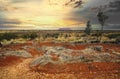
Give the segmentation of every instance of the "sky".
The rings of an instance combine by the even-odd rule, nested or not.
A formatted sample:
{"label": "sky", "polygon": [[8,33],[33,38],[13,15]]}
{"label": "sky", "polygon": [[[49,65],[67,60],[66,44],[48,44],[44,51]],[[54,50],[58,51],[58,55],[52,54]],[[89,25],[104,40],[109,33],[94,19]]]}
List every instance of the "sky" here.
{"label": "sky", "polygon": [[86,26],[87,21],[90,20],[93,29],[100,29],[100,25],[98,19],[97,21],[97,16],[96,16],[98,12],[96,8],[102,6],[108,6],[103,10],[105,10],[105,14],[109,16],[109,19],[105,22],[105,26],[104,29],[107,30],[120,30],[120,0],[82,0],[82,5],[81,3],[78,7],[76,3],[80,0],[0,0],[0,29],[22,29],[20,30],[30,29],[49,30],[65,29],[78,30],[84,29]]}

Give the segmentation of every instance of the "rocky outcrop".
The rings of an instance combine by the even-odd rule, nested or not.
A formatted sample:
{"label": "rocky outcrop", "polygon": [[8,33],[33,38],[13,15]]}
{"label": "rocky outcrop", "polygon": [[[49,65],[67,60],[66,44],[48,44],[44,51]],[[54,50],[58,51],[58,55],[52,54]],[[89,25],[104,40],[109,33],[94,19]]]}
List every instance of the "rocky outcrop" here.
{"label": "rocky outcrop", "polygon": [[[32,61],[30,65],[32,67],[39,65],[42,65],[43,66],[49,63],[56,64],[71,63],[86,62],[110,62],[115,60],[117,59],[112,59],[112,54],[111,54],[108,52],[104,52],[103,47],[104,46],[90,46],[82,50],[77,50],[69,49],[64,47],[58,46],[45,46],[41,47],[41,49],[44,53],[44,55],[37,58]],[[55,60],[54,62],[53,57],[57,58],[56,62]],[[71,54],[76,54],[76,53],[78,54],[74,56],[74,55]]]}
{"label": "rocky outcrop", "polygon": [[6,51],[2,53],[0,53],[1,58],[3,56],[16,56],[26,58],[32,57],[32,55],[26,51],[24,50],[17,50],[15,51]]}
{"label": "rocky outcrop", "polygon": [[46,64],[51,62],[52,63],[51,57],[47,55],[43,55],[45,56],[39,57],[37,58],[33,60],[33,61],[30,65],[31,67],[39,65],[46,65]]}

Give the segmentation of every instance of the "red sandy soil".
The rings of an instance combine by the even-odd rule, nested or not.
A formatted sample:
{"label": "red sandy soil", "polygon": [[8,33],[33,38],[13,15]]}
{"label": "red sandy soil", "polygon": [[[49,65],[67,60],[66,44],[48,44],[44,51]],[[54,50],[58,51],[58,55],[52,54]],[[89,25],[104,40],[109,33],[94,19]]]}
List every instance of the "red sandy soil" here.
{"label": "red sandy soil", "polygon": [[59,60],[58,55],[54,54],[51,54],[52,58],[52,60],[57,61]]}
{"label": "red sandy soil", "polygon": [[[102,62],[84,63],[75,63],[63,64],[55,65],[50,63],[44,66],[39,66],[35,68],[30,68],[29,65],[32,60],[37,56],[43,55],[43,52],[37,51],[36,49],[32,48],[28,50],[33,56],[33,58],[31,58],[25,59],[12,56],[6,57],[1,57],[0,60],[0,79],[120,79],[120,63],[107,62]],[[44,46],[63,46],[68,48],[77,50],[79,49],[83,49],[93,44],[75,45],[63,44],[50,43],[46,42],[47,43],[39,43],[38,45],[39,47]],[[6,48],[11,50],[15,50],[24,49],[21,47],[26,46],[30,46],[33,44],[31,43],[27,43],[25,44],[11,45],[3,47],[0,51],[1,52],[5,51]],[[103,50],[106,51],[108,49],[113,49],[119,52],[120,52],[120,45],[110,44],[94,44],[95,45],[100,45],[104,46],[105,49]],[[53,60],[58,60],[57,56],[53,54]],[[77,53],[74,55],[74,52],[72,56],[78,55]]]}
{"label": "red sandy soil", "polygon": [[86,73],[94,73],[99,72],[99,74],[104,73],[104,72],[107,73],[114,73],[115,74],[120,73],[120,64],[119,63],[115,63],[109,62],[110,63],[100,62],[95,62],[91,63],[73,63],[75,64],[71,63],[67,64],[54,65],[50,63],[44,66],[40,66],[36,68],[36,71],[41,72],[41,71],[45,73],[53,73],[51,74],[60,73],[73,73],[80,74],[81,72]]}
{"label": "red sandy soil", "polygon": [[12,56],[9,56],[5,57],[1,57],[0,60],[0,67],[5,66],[9,66],[17,63],[18,62],[22,62],[22,59],[18,57]]}

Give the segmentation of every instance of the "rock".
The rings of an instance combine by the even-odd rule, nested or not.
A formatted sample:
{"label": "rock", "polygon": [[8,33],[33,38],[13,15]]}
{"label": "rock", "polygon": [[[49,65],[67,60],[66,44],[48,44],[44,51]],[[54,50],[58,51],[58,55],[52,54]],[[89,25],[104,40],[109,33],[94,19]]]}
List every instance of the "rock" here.
{"label": "rock", "polygon": [[85,48],[87,49],[81,50],[84,54],[91,54],[95,52],[96,51],[90,48]]}
{"label": "rock", "polygon": [[119,57],[120,59],[120,53],[115,51],[116,50],[112,50],[112,54],[113,54]]}
{"label": "rock", "polygon": [[33,67],[39,65],[45,65],[50,62],[52,62],[51,57],[49,55],[45,55],[40,57],[39,57],[32,61],[32,64],[31,62],[30,67]]}
{"label": "rock", "polygon": [[[72,61],[73,60],[73,62],[75,58],[76,61],[75,57],[74,59],[73,58],[70,53],[73,51],[73,50],[65,48],[65,47],[58,46],[52,47],[48,46],[45,46],[41,47],[41,50],[44,51],[44,55],[39,57],[34,60],[33,61],[30,65],[32,67],[39,65],[45,65],[49,63],[56,64],[64,63],[68,63]],[[54,57],[54,55],[58,56],[58,60],[54,61],[52,58]]]}
{"label": "rock", "polygon": [[58,46],[53,47],[47,46],[43,46],[41,49],[44,53],[48,55],[53,53],[59,55],[62,53],[68,52],[66,53],[71,53],[73,51],[70,49],[68,49],[64,47]]}
{"label": "rock", "polygon": [[103,50],[103,46],[93,46],[92,49],[95,49],[93,50],[101,52]]}
{"label": "rock", "polygon": [[[116,59],[111,60],[112,56],[111,54],[103,51],[103,53],[101,53],[97,52],[100,51],[100,52],[104,49],[103,48],[102,46],[92,46],[85,48],[87,49],[79,50],[67,49],[67,48],[59,46],[51,46],[53,47],[49,46],[43,46],[42,48],[41,46],[41,51],[45,52],[44,53],[44,55],[39,57],[32,61],[33,62],[29,65],[32,67],[39,66],[39,65],[43,66],[49,63],[53,64],[57,64],[72,63],[76,63],[83,62],[87,63],[96,62],[109,62],[114,60]],[[80,54],[73,56],[72,53],[76,53],[76,52]],[[55,60],[53,59],[56,58]]]}
{"label": "rock", "polygon": [[112,54],[106,53],[103,53],[96,55],[97,59],[96,61],[105,62],[110,62],[112,58],[111,55]]}
{"label": "rock", "polygon": [[82,52],[87,54],[94,53],[97,51],[100,52],[103,50],[103,46],[88,46],[90,47],[85,48],[87,49],[81,50]]}
{"label": "rock", "polygon": [[63,63],[71,61],[73,59],[72,56],[69,55],[64,53],[60,53],[62,54],[59,56],[61,62],[63,62]]}
{"label": "rock", "polygon": [[7,51],[3,53],[1,53],[5,56],[15,56],[27,58],[32,57],[32,55],[26,51],[24,50],[18,50],[16,51]]}

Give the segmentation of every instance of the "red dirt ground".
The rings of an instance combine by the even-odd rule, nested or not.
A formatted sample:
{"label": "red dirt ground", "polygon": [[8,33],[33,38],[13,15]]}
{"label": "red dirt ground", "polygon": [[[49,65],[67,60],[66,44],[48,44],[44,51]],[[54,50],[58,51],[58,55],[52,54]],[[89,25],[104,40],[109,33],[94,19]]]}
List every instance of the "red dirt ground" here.
{"label": "red dirt ground", "polygon": [[120,64],[119,63],[115,63],[109,62],[110,63],[100,62],[95,62],[91,63],[76,63],[72,64],[74,63],[64,64],[58,65],[54,65],[50,63],[44,66],[41,66],[37,67],[36,71],[39,71],[37,72],[42,71],[45,73],[53,73],[51,74],[60,73],[74,73],[78,74],[82,72],[85,73],[90,73],[91,72],[92,73],[99,72],[99,74],[104,73],[104,72],[107,73],[120,73]]}
{"label": "red dirt ground", "polygon": [[22,62],[22,59],[18,57],[12,56],[8,56],[6,57],[1,57],[0,60],[0,66],[9,66],[17,63],[18,62]]}
{"label": "red dirt ground", "polygon": [[[120,63],[108,62],[109,63],[104,62],[100,62],[86,63],[73,63],[66,64],[54,65],[50,63],[44,66],[40,66],[31,69],[29,66],[29,62],[32,61],[32,60],[39,52],[39,55],[43,55],[43,52],[37,51],[36,49],[32,48],[28,50],[33,56],[33,58],[27,59],[20,58],[12,56],[4,57],[6,58],[2,57],[0,59],[0,69],[3,69],[0,72],[0,79],[13,79],[11,78],[18,79],[51,79],[120,79]],[[77,50],[80,49],[84,49],[89,46],[93,45],[93,44],[75,45],[64,44],[58,43],[60,44],[52,43],[44,42],[46,43],[40,43],[39,42],[38,47],[45,46],[63,46],[68,48]],[[22,73],[22,71],[17,74],[20,74],[15,77],[16,78],[12,77],[8,78],[10,75],[7,74],[8,71],[4,71],[6,70],[1,68],[4,67],[5,67],[10,69],[16,67],[17,67],[21,64],[23,64],[23,66],[21,67],[22,66],[18,67],[26,73]],[[6,48],[10,50],[15,50],[24,49],[21,47],[26,46],[32,46],[32,43],[27,43],[25,44],[4,46],[1,50],[0,48],[0,52],[4,52],[6,49]],[[95,45],[101,45],[105,48],[104,51],[106,51],[108,49],[113,49],[119,52],[120,52],[120,45],[110,44],[94,44]],[[53,60],[58,60],[56,55],[53,55]],[[6,78],[6,77],[1,75],[1,74],[5,74],[3,73],[6,72],[7,75],[5,76],[9,76]],[[24,74],[25,76],[22,78],[18,78]],[[29,70],[30,71],[25,71],[25,68]],[[28,77],[28,74],[31,74],[30,77]],[[32,76],[33,73],[36,76]],[[25,64],[25,67],[23,68],[22,67],[24,66]],[[40,74],[43,73],[44,73],[44,75]],[[16,72],[20,69],[16,70]],[[74,54],[77,55],[77,54],[78,53]],[[28,67],[26,67],[27,64]],[[28,63],[27,60],[29,61]],[[14,73],[13,71],[12,73]],[[22,75],[20,75],[21,73]]]}

